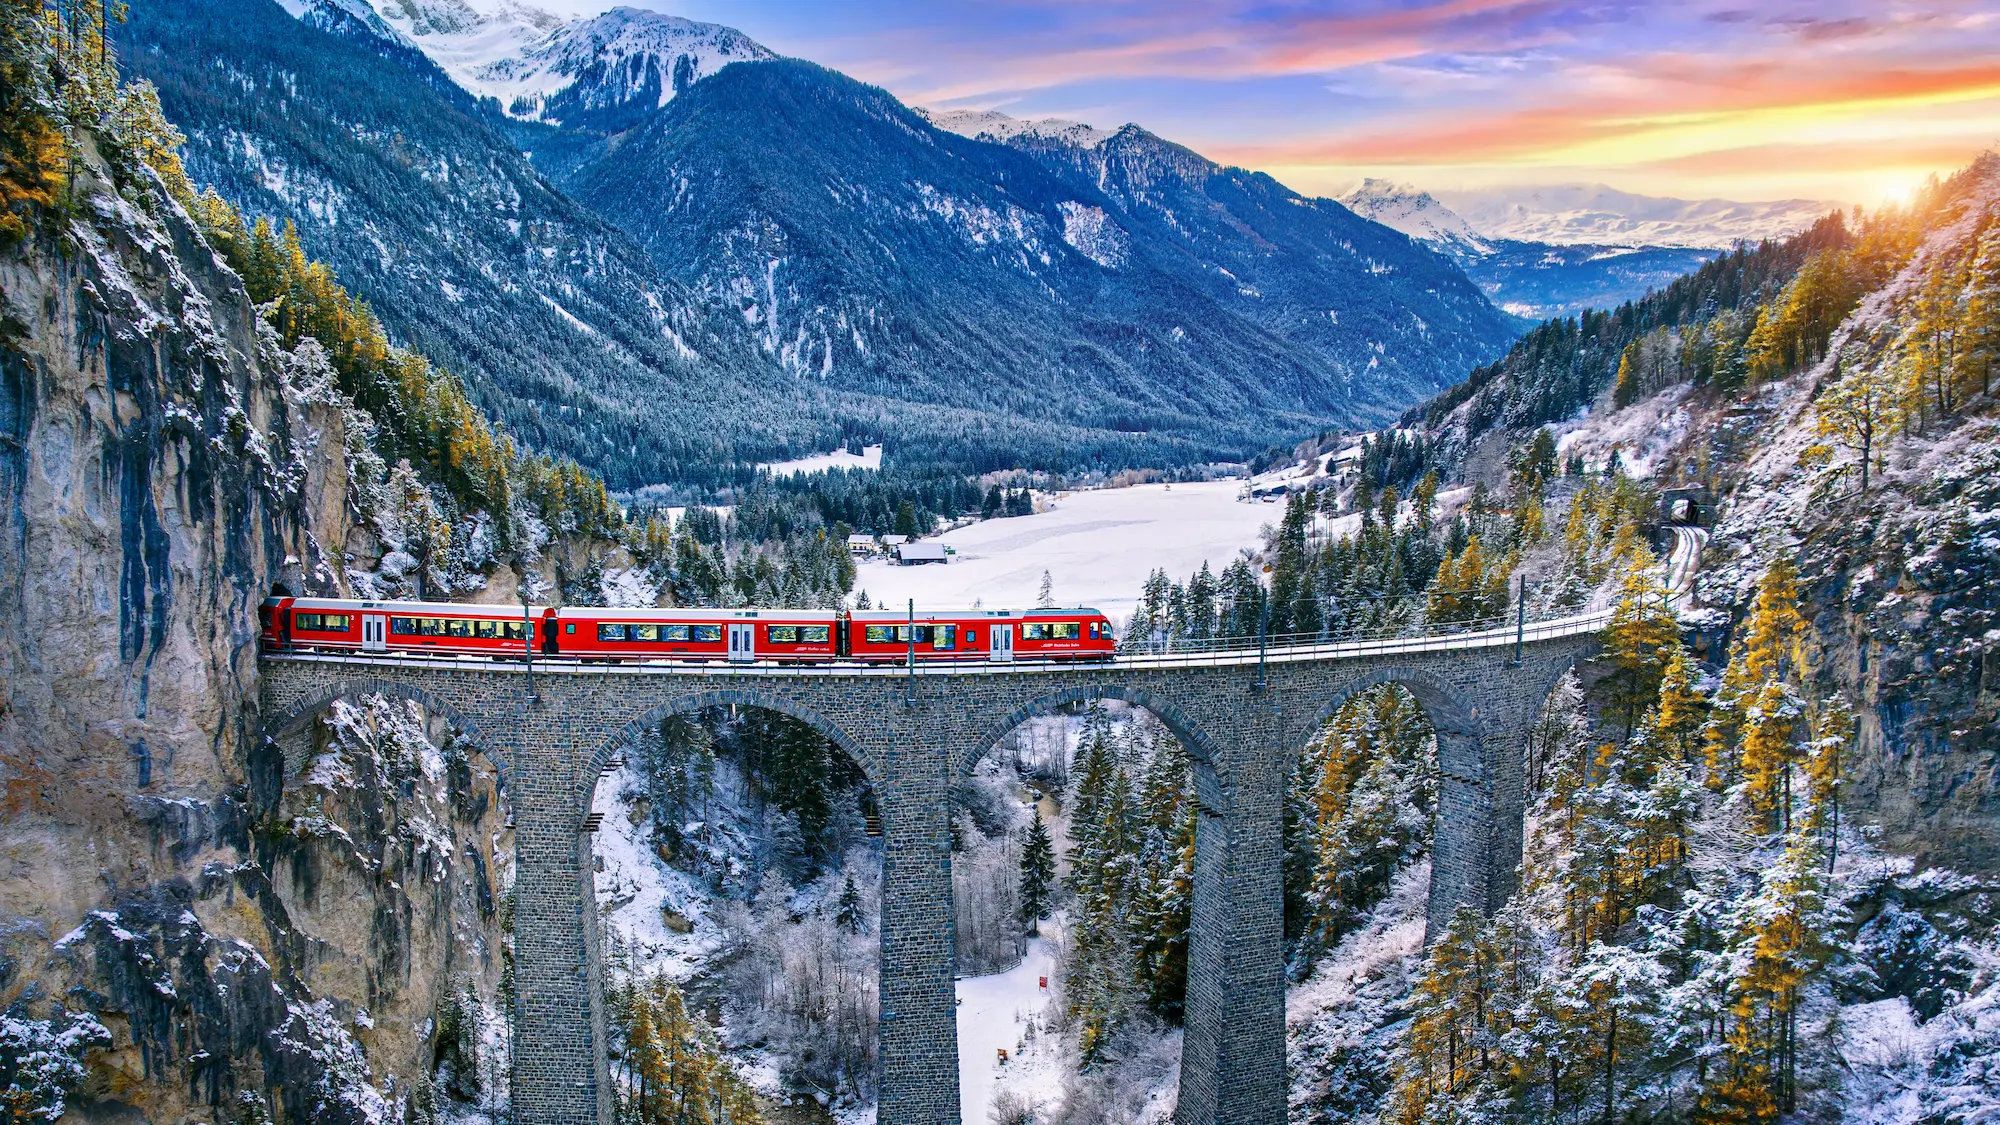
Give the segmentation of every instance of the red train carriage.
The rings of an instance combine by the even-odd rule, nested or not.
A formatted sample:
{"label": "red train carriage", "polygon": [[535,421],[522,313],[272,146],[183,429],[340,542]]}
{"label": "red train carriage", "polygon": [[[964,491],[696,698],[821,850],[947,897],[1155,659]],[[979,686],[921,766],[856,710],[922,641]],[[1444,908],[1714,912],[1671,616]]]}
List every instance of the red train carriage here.
{"label": "red train carriage", "polygon": [[[301,598],[269,598],[260,609],[266,642],[281,648],[365,652],[410,651],[509,657],[524,656],[530,640],[540,629],[517,608],[454,603],[378,602]],[[552,611],[532,607],[528,612],[539,618]]]}
{"label": "red train carriage", "polygon": [[907,660],[911,652],[911,630],[915,628],[915,658],[919,661],[985,660],[1003,662],[1018,659],[1109,659],[1116,647],[1110,622],[1098,610],[1086,609],[1038,610],[1022,613],[1004,610],[954,610],[918,614],[913,623],[908,614],[891,611],[856,611],[849,615],[849,655],[858,660],[893,662]]}
{"label": "red train carriage", "polygon": [[630,609],[575,607],[556,611],[555,649],[560,655],[588,659],[676,659],[745,662],[757,660],[822,661],[838,658],[836,638],[839,615],[831,611],[797,611],[754,609]]}
{"label": "red train carriage", "polygon": [[1035,610],[1024,614],[1018,627],[1015,655],[1022,659],[1087,658],[1108,659],[1116,649],[1110,621],[1095,610]]}

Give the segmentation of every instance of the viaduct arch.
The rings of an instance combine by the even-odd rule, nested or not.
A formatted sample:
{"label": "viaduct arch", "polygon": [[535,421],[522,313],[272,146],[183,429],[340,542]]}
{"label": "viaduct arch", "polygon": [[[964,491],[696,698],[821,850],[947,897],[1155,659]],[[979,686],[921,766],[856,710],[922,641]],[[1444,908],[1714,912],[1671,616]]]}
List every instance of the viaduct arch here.
{"label": "viaduct arch", "polygon": [[260,662],[264,732],[284,746],[335,700],[375,693],[419,702],[455,722],[499,766],[509,788],[517,830],[515,1112],[524,1122],[609,1125],[611,1105],[586,816],[597,779],[621,746],[664,715],[727,704],[773,709],[808,723],[848,753],[870,778],[884,819],[879,1120],[886,1125],[945,1125],[959,1121],[948,793],[953,783],[1019,722],[1072,703],[1116,698],[1153,711],[1195,756],[1199,806],[1186,1023],[1177,1121],[1184,1125],[1282,1125],[1286,1110],[1282,912],[1282,792],[1295,754],[1341,703],[1366,688],[1393,681],[1411,690],[1439,733],[1440,785],[1430,913],[1444,920],[1461,904],[1491,911],[1509,895],[1522,848],[1522,754],[1526,735],[1555,679],[1593,646],[1591,627],[1533,631],[1519,642],[1513,629],[1433,641],[1364,642],[1258,654],[1121,659],[1110,664],[931,667],[922,668],[536,665],[531,688],[522,665],[482,661],[269,654]]}

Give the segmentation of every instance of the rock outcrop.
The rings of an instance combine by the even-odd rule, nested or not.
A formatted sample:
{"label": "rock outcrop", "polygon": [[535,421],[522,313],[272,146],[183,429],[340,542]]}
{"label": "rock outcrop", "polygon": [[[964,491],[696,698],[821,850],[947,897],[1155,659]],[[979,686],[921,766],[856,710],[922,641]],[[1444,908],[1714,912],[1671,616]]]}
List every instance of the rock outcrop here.
{"label": "rock outcrop", "polygon": [[86,143],[67,214],[0,254],[0,491],[0,615],[0,967],[0,1007],[81,1062],[36,1088],[85,1120],[422,1120],[444,1099],[490,1099],[505,1066],[501,1024],[508,841],[497,775],[425,716],[375,701],[337,710],[318,728],[308,769],[288,779],[277,747],[256,744],[257,605],[272,589],[341,593],[352,506],[347,496],[345,410],[312,343],[287,353],[257,316],[242,285],[155,181],[97,157]]}

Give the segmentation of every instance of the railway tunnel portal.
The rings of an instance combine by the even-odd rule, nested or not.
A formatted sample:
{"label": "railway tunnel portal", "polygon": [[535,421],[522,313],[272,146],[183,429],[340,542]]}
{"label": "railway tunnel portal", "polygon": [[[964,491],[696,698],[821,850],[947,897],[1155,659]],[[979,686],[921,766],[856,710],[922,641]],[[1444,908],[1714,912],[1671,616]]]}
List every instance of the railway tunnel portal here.
{"label": "railway tunnel portal", "polygon": [[518,1120],[572,1125],[609,1125],[611,1104],[586,815],[597,779],[641,730],[668,714],[730,704],[777,710],[812,725],[860,764],[880,801],[884,842],[881,966],[879,1119],[887,1125],[937,1125],[959,1121],[949,809],[950,788],[1000,736],[1027,718],[1093,699],[1119,699],[1153,712],[1194,756],[1199,814],[1179,1123],[1280,1125],[1285,1116],[1282,792],[1296,753],[1347,697],[1381,683],[1402,684],[1423,705],[1437,733],[1440,779],[1429,911],[1435,921],[1466,904],[1491,912],[1509,895],[1522,847],[1524,738],[1555,681],[1590,649],[1599,621],[1576,620],[1458,637],[1362,642],[1259,653],[1123,658],[1107,664],[896,668],[847,666],[523,665],[473,660],[267,655],[261,663],[264,731],[285,753],[288,776],[306,764],[301,736],[332,702],[375,693],[417,701],[455,723],[502,772],[514,812],[516,857],[514,1098]]}

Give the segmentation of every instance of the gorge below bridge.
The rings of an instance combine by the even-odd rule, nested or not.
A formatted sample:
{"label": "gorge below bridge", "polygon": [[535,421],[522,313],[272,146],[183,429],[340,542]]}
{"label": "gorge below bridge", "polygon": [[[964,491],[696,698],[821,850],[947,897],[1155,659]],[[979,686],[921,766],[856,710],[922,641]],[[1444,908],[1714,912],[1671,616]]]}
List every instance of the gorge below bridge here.
{"label": "gorge below bridge", "polygon": [[[260,660],[263,731],[284,750],[288,778],[308,762],[312,720],[336,701],[374,694],[415,701],[454,724],[499,769],[516,824],[514,1119],[533,1125],[610,1125],[611,1099],[587,815],[601,774],[662,717],[726,704],[771,709],[808,723],[853,758],[876,791],[884,836],[880,984],[880,1121],[885,1125],[943,1125],[960,1121],[949,793],[988,751],[1024,720],[1084,701],[1121,700],[1154,713],[1194,758],[1198,819],[1178,1122],[1182,1125],[1282,1125],[1286,1117],[1282,805],[1289,772],[1301,749],[1346,700],[1376,684],[1401,684],[1421,704],[1436,732],[1439,782],[1428,915],[1434,926],[1465,904],[1490,913],[1511,894],[1523,846],[1525,738],[1556,681],[1594,648],[1608,611],[1463,634],[1180,655],[1130,656],[1099,664],[769,665],[512,663],[475,659],[268,654]],[[1674,589],[1684,588],[1701,536],[1681,528],[1671,568]]]}

